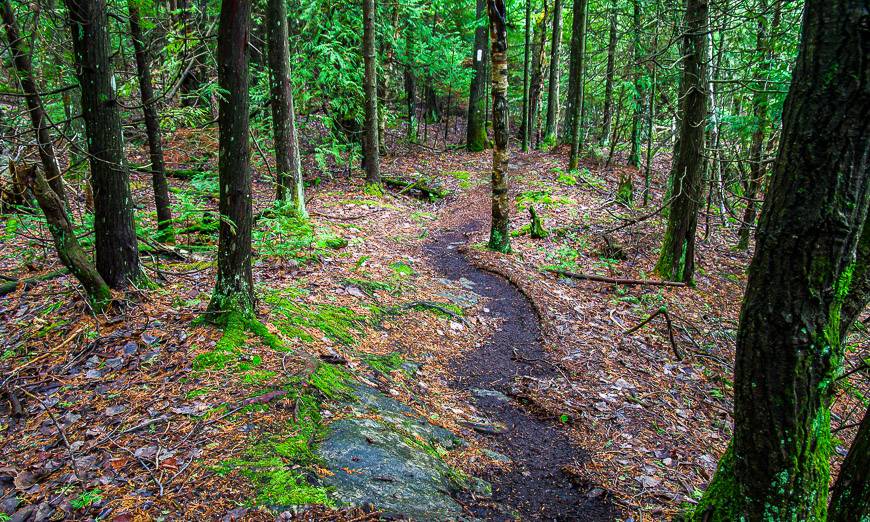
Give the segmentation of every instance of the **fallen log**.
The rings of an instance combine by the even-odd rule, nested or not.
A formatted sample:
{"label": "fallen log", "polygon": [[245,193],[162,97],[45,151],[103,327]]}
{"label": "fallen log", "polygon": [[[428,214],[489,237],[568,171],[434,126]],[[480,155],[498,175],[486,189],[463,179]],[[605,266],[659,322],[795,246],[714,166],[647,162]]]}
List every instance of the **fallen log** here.
{"label": "fallen log", "polygon": [[15,291],[19,286],[23,284],[25,289],[28,289],[37,283],[47,281],[69,273],[67,268],[41,275],[23,279],[12,279],[6,283],[0,284],[0,296],[6,295]]}
{"label": "fallen log", "polygon": [[427,180],[421,179],[411,181],[398,178],[382,176],[380,181],[385,185],[401,189],[402,192],[413,190],[418,191],[424,199],[444,199],[449,193],[447,190],[429,185],[427,184]]}
{"label": "fallen log", "polygon": [[577,273],[555,268],[544,268],[545,271],[552,272],[567,277],[575,279],[625,285],[638,285],[661,286],[684,287],[688,285],[684,282],[663,281],[653,280],[634,279],[618,278],[614,278],[589,274]]}

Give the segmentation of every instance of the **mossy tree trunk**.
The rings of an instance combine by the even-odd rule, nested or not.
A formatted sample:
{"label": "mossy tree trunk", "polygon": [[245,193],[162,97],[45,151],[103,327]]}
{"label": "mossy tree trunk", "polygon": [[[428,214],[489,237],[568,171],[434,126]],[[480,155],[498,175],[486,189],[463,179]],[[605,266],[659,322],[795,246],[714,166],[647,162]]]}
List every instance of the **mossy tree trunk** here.
{"label": "mossy tree trunk", "polygon": [[492,174],[492,219],[489,243],[489,248],[504,253],[510,252],[510,231],[509,218],[510,206],[508,189],[509,139],[508,119],[509,111],[507,96],[508,79],[507,74],[507,43],[506,8],[504,0],[487,0],[491,46],[493,126],[494,140]]}
{"label": "mossy tree trunk", "polygon": [[695,265],[695,241],[704,165],[705,122],[707,115],[707,57],[709,0],[687,0],[684,28],[681,87],[679,136],[674,151],[675,156],[671,176],[673,198],[670,206],[667,226],[656,270],[664,278],[677,281],[692,282]]}
{"label": "mossy tree trunk", "polygon": [[44,174],[37,169],[33,169],[34,177],[27,182],[32,189],[38,203],[46,218],[48,228],[52,236],[58,255],[62,262],[78,280],[82,285],[95,312],[100,312],[111,302],[111,293],[109,287],[103,279],[78,242],[73,225],[70,221],[64,203],[48,183]]}
{"label": "mossy tree trunk", "polygon": [[166,176],[159,122],[151,75],[147,45],[143,37],[140,20],[140,13],[136,1],[128,0],[129,22],[137,69],[137,74],[149,147],[150,169],[158,223],[157,224],[160,239],[166,241],[173,241],[174,237],[168,184]]}
{"label": "mossy tree trunk", "polygon": [[544,1],[544,11],[537,19],[534,26],[534,35],[532,49],[529,95],[528,120],[526,124],[529,129],[521,129],[521,133],[528,133],[530,146],[536,146],[539,140],[538,131],[538,118],[541,94],[543,87],[543,65],[545,54],[547,6]]}
{"label": "mossy tree trunk", "polygon": [[832,522],[850,522],[856,520],[865,521],[870,515],[870,408],[864,416],[854,440],[842,465],[832,492],[827,521]]}
{"label": "mossy tree trunk", "polygon": [[49,122],[35,81],[29,52],[25,47],[25,40],[20,34],[15,16],[10,0],[1,0],[0,5],[0,10],[18,79],[25,96],[26,103],[33,127],[36,133],[38,152],[50,186],[64,203],[64,208],[68,206],[62,179],[53,144],[49,131]]}
{"label": "mossy tree trunk", "polygon": [[219,321],[235,312],[249,314],[253,312],[254,300],[251,261],[252,206],[251,175],[249,156],[248,48],[251,24],[251,3],[245,0],[222,0],[217,45],[218,83],[225,93],[219,104],[219,210],[221,217],[219,232],[216,285],[209,307],[210,313],[221,314],[214,318]]}
{"label": "mossy tree trunk", "polygon": [[864,58],[870,53],[870,44],[864,23],[863,0],[808,0],[805,5],[801,44],[790,90],[784,106],[782,138],[774,165],[770,190],[763,207],[738,330],[734,385],[735,393],[734,438],[693,517],[698,520],[826,520],[831,445],[829,406],[842,360],[842,307],[849,299],[856,269],[855,252],[870,203],[870,71]]}
{"label": "mossy tree trunk", "polygon": [[562,29],[562,0],[554,0],[553,23],[552,27],[550,57],[550,64],[548,90],[547,110],[545,123],[544,142],[545,146],[552,146],[556,144],[559,113],[560,56]]}
{"label": "mossy tree trunk", "polygon": [[571,43],[571,58],[569,78],[568,104],[566,118],[566,125],[570,125],[568,132],[570,139],[569,170],[577,169],[582,145],[581,141],[583,132],[582,126],[583,120],[583,111],[585,99],[585,85],[586,65],[585,61],[586,47],[586,34],[588,14],[588,0],[575,0],[574,7],[573,31]]}
{"label": "mossy tree trunk", "polygon": [[74,54],[81,92],[81,102],[86,131],[91,172],[91,185],[93,190],[96,267],[103,279],[111,288],[121,288],[142,278],[134,223],[133,202],[129,184],[129,174],[124,154],[122,129],[115,80],[111,65],[111,53],[107,28],[107,8],[105,0],[65,0],[69,15]]}
{"label": "mossy tree trunk", "polygon": [[302,167],[296,125],[291,81],[289,41],[286,0],[268,0],[267,11],[267,43],[271,104],[277,176],[276,191],[276,199],[280,201],[288,201],[293,212],[302,217],[306,216]]}
{"label": "mossy tree trunk", "polygon": [[468,151],[477,152],[485,150],[487,142],[487,135],[485,121],[485,82],[486,72],[488,33],[487,25],[483,19],[486,9],[486,0],[476,0],[476,10],[477,26],[475,30],[473,63],[474,71],[470,86],[467,126],[466,147]]}
{"label": "mossy tree trunk", "polygon": [[529,126],[528,124],[530,112],[529,101],[529,85],[530,65],[531,43],[532,34],[531,23],[531,0],[526,0],[525,5],[524,57],[523,66],[523,99],[521,128],[522,152],[528,152],[529,148]]}
{"label": "mossy tree trunk", "polygon": [[406,96],[407,124],[407,138],[409,142],[416,142],[417,138],[417,120],[416,115],[417,103],[416,92],[417,88],[416,83],[416,78],[414,70],[414,31],[409,21],[405,28],[407,34],[405,40],[405,61],[403,73]]}
{"label": "mossy tree trunk", "polygon": [[364,150],[366,178],[366,184],[380,184],[380,168],[378,126],[377,71],[377,59],[375,41],[376,26],[375,21],[375,5],[374,0],[363,0],[363,41],[365,110]]}

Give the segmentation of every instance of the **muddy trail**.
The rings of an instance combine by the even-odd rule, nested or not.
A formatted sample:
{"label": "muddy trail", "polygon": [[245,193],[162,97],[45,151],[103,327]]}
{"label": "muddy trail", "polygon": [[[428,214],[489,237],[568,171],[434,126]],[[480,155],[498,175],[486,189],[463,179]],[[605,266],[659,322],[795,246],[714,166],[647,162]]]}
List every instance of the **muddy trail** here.
{"label": "muddy trail", "polygon": [[612,520],[617,513],[600,490],[590,493],[590,487],[575,483],[561,468],[569,463],[582,463],[589,454],[573,444],[556,425],[556,420],[538,417],[510,395],[517,377],[527,376],[536,379],[554,378],[555,370],[544,362],[545,357],[540,326],[531,304],[517,288],[501,277],[474,267],[457,250],[467,242],[467,234],[482,226],[482,220],[477,220],[458,229],[446,229],[425,247],[426,255],[445,278],[462,282],[476,293],[489,299],[487,315],[500,321],[500,327],[484,345],[454,363],[452,387],[469,392],[478,411],[487,421],[472,427],[486,438],[490,449],[510,458],[509,469],[482,476],[493,485],[493,497],[486,500],[467,498],[460,499],[471,515],[487,520],[515,520],[518,515],[524,520],[574,520],[587,521]]}

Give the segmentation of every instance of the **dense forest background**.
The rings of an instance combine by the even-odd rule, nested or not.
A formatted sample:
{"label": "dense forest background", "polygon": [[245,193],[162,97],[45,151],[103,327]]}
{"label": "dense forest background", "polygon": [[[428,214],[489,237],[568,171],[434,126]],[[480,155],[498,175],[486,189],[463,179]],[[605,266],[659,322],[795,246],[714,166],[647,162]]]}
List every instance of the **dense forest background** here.
{"label": "dense forest background", "polygon": [[707,0],[394,0],[168,0],[0,0],[3,29],[0,78],[0,377],[2,445],[0,520],[293,519],[523,519],[862,520],[870,515],[867,302],[870,297],[870,75],[867,1]]}

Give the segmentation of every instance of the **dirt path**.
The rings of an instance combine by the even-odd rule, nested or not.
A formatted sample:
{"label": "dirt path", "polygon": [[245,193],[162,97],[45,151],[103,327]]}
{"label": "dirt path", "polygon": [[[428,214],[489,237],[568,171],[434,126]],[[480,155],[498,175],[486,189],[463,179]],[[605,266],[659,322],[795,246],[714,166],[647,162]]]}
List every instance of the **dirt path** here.
{"label": "dirt path", "polygon": [[[587,452],[573,444],[551,419],[538,418],[509,395],[517,376],[527,376],[538,380],[555,377],[552,367],[538,361],[545,358],[540,328],[530,302],[508,280],[473,267],[457,250],[467,242],[467,234],[481,229],[486,224],[478,208],[474,219],[461,227],[442,231],[425,248],[426,255],[445,278],[472,283],[473,292],[488,298],[488,315],[500,321],[500,329],[482,346],[454,363],[454,387],[471,392],[476,409],[490,421],[476,428],[489,440],[489,448],[511,459],[509,470],[493,472],[482,477],[493,485],[493,496],[490,502],[464,498],[466,508],[475,516],[488,520],[513,520],[518,515],[525,520],[612,520],[616,510],[601,496],[589,495],[561,470],[564,465],[589,458]],[[466,206],[456,211],[467,215],[470,209]],[[490,201],[487,197],[478,201]]]}

